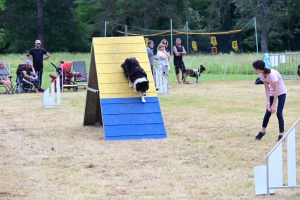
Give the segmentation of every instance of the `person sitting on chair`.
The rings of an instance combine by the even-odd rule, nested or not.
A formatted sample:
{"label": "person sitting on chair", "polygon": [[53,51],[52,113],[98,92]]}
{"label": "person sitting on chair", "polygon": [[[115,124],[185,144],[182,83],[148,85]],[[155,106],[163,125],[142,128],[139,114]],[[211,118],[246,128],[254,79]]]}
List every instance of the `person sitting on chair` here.
{"label": "person sitting on chair", "polygon": [[25,64],[25,66],[21,67],[20,70],[22,73],[23,77],[23,81],[32,85],[39,90],[37,91],[43,93],[44,91],[39,85],[39,81],[35,78],[36,73],[34,69],[31,61],[29,60],[27,60]]}
{"label": "person sitting on chair", "polygon": [[9,79],[10,75],[11,76],[10,72],[6,66],[4,61],[0,61],[0,84],[3,84],[6,89],[6,94],[12,94],[13,92],[11,90],[11,81]]}

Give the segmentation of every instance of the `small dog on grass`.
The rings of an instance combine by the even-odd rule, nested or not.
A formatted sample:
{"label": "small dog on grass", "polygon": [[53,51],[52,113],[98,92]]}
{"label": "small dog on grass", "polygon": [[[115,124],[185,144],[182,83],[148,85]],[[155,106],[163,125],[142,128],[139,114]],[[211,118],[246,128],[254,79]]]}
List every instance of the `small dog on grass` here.
{"label": "small dog on grass", "polygon": [[133,86],[135,94],[136,93],[140,93],[142,102],[144,103],[146,102],[145,98],[146,94],[146,92],[149,88],[149,82],[147,78],[147,74],[146,73],[140,65],[138,61],[134,58],[127,58],[121,66],[123,69],[124,76],[128,79],[129,83],[129,87],[132,88]]}
{"label": "small dog on grass", "polygon": [[[202,73],[207,69],[202,65],[201,64],[199,69],[186,69],[187,73],[187,77],[188,76],[196,78],[196,83],[198,83],[198,79],[201,75],[201,73]],[[183,76],[182,75],[182,80],[184,80]]]}

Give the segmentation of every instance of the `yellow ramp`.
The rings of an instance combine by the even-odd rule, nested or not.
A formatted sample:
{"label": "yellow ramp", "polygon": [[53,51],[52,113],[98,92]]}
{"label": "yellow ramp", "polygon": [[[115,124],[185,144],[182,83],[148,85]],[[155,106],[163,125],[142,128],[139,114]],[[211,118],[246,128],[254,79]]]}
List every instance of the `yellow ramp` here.
{"label": "yellow ramp", "polygon": [[123,72],[121,65],[125,60],[126,58],[135,57],[139,62],[142,68],[146,71],[149,82],[149,89],[147,92],[147,96],[157,96],[152,74],[149,62],[145,44],[144,39],[141,35],[137,37],[113,37],[97,38],[93,38],[93,49],[95,58],[95,62],[98,80],[98,85],[101,98],[118,98],[135,97],[139,97],[139,94],[134,93],[132,88],[128,88],[128,80],[124,77]]}

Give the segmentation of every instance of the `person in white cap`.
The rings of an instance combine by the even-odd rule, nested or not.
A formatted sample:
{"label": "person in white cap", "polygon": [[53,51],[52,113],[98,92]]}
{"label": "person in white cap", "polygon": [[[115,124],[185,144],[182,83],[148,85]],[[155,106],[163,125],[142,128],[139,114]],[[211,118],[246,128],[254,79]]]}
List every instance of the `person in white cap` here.
{"label": "person in white cap", "polygon": [[33,63],[33,66],[37,74],[37,75],[39,82],[39,86],[43,85],[42,84],[43,66],[43,61],[44,59],[48,59],[50,56],[50,54],[43,48],[41,48],[41,42],[40,40],[36,40],[35,43],[35,48],[32,48],[29,53],[29,61],[30,59]]}
{"label": "person in white cap", "polygon": [[45,91],[40,87],[39,82],[36,77],[36,73],[32,65],[32,62],[29,60],[27,60],[24,66],[19,69],[22,73],[23,77],[23,81],[34,86],[36,88],[37,88],[39,93],[43,93]]}

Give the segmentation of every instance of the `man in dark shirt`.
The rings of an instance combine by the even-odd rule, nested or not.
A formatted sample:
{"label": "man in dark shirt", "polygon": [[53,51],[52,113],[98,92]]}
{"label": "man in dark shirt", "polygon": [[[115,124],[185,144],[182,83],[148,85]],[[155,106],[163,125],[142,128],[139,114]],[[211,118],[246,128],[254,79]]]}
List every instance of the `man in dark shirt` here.
{"label": "man in dark shirt", "polygon": [[186,70],[182,57],[183,55],[187,55],[186,54],[185,48],[181,45],[181,39],[179,38],[176,39],[176,44],[173,48],[174,56],[174,63],[176,76],[178,83],[182,83],[181,82],[179,78],[179,68],[182,72],[183,80],[184,80],[184,84],[189,84],[186,80],[187,71]]}
{"label": "man in dark shirt", "polygon": [[50,54],[43,48],[41,48],[41,42],[40,40],[36,40],[35,43],[35,48],[32,48],[29,53],[29,60],[32,60],[33,62],[33,66],[37,74],[37,77],[39,81],[39,85],[41,88],[42,83],[43,67],[43,60],[49,58],[50,56]]}
{"label": "man in dark shirt", "polygon": [[21,71],[23,78],[22,82],[23,81],[32,85],[38,89],[38,93],[39,92],[43,93],[45,91],[40,87],[39,82],[36,78],[36,73],[32,65],[32,62],[29,60],[27,60],[24,66],[19,69],[19,71]]}

